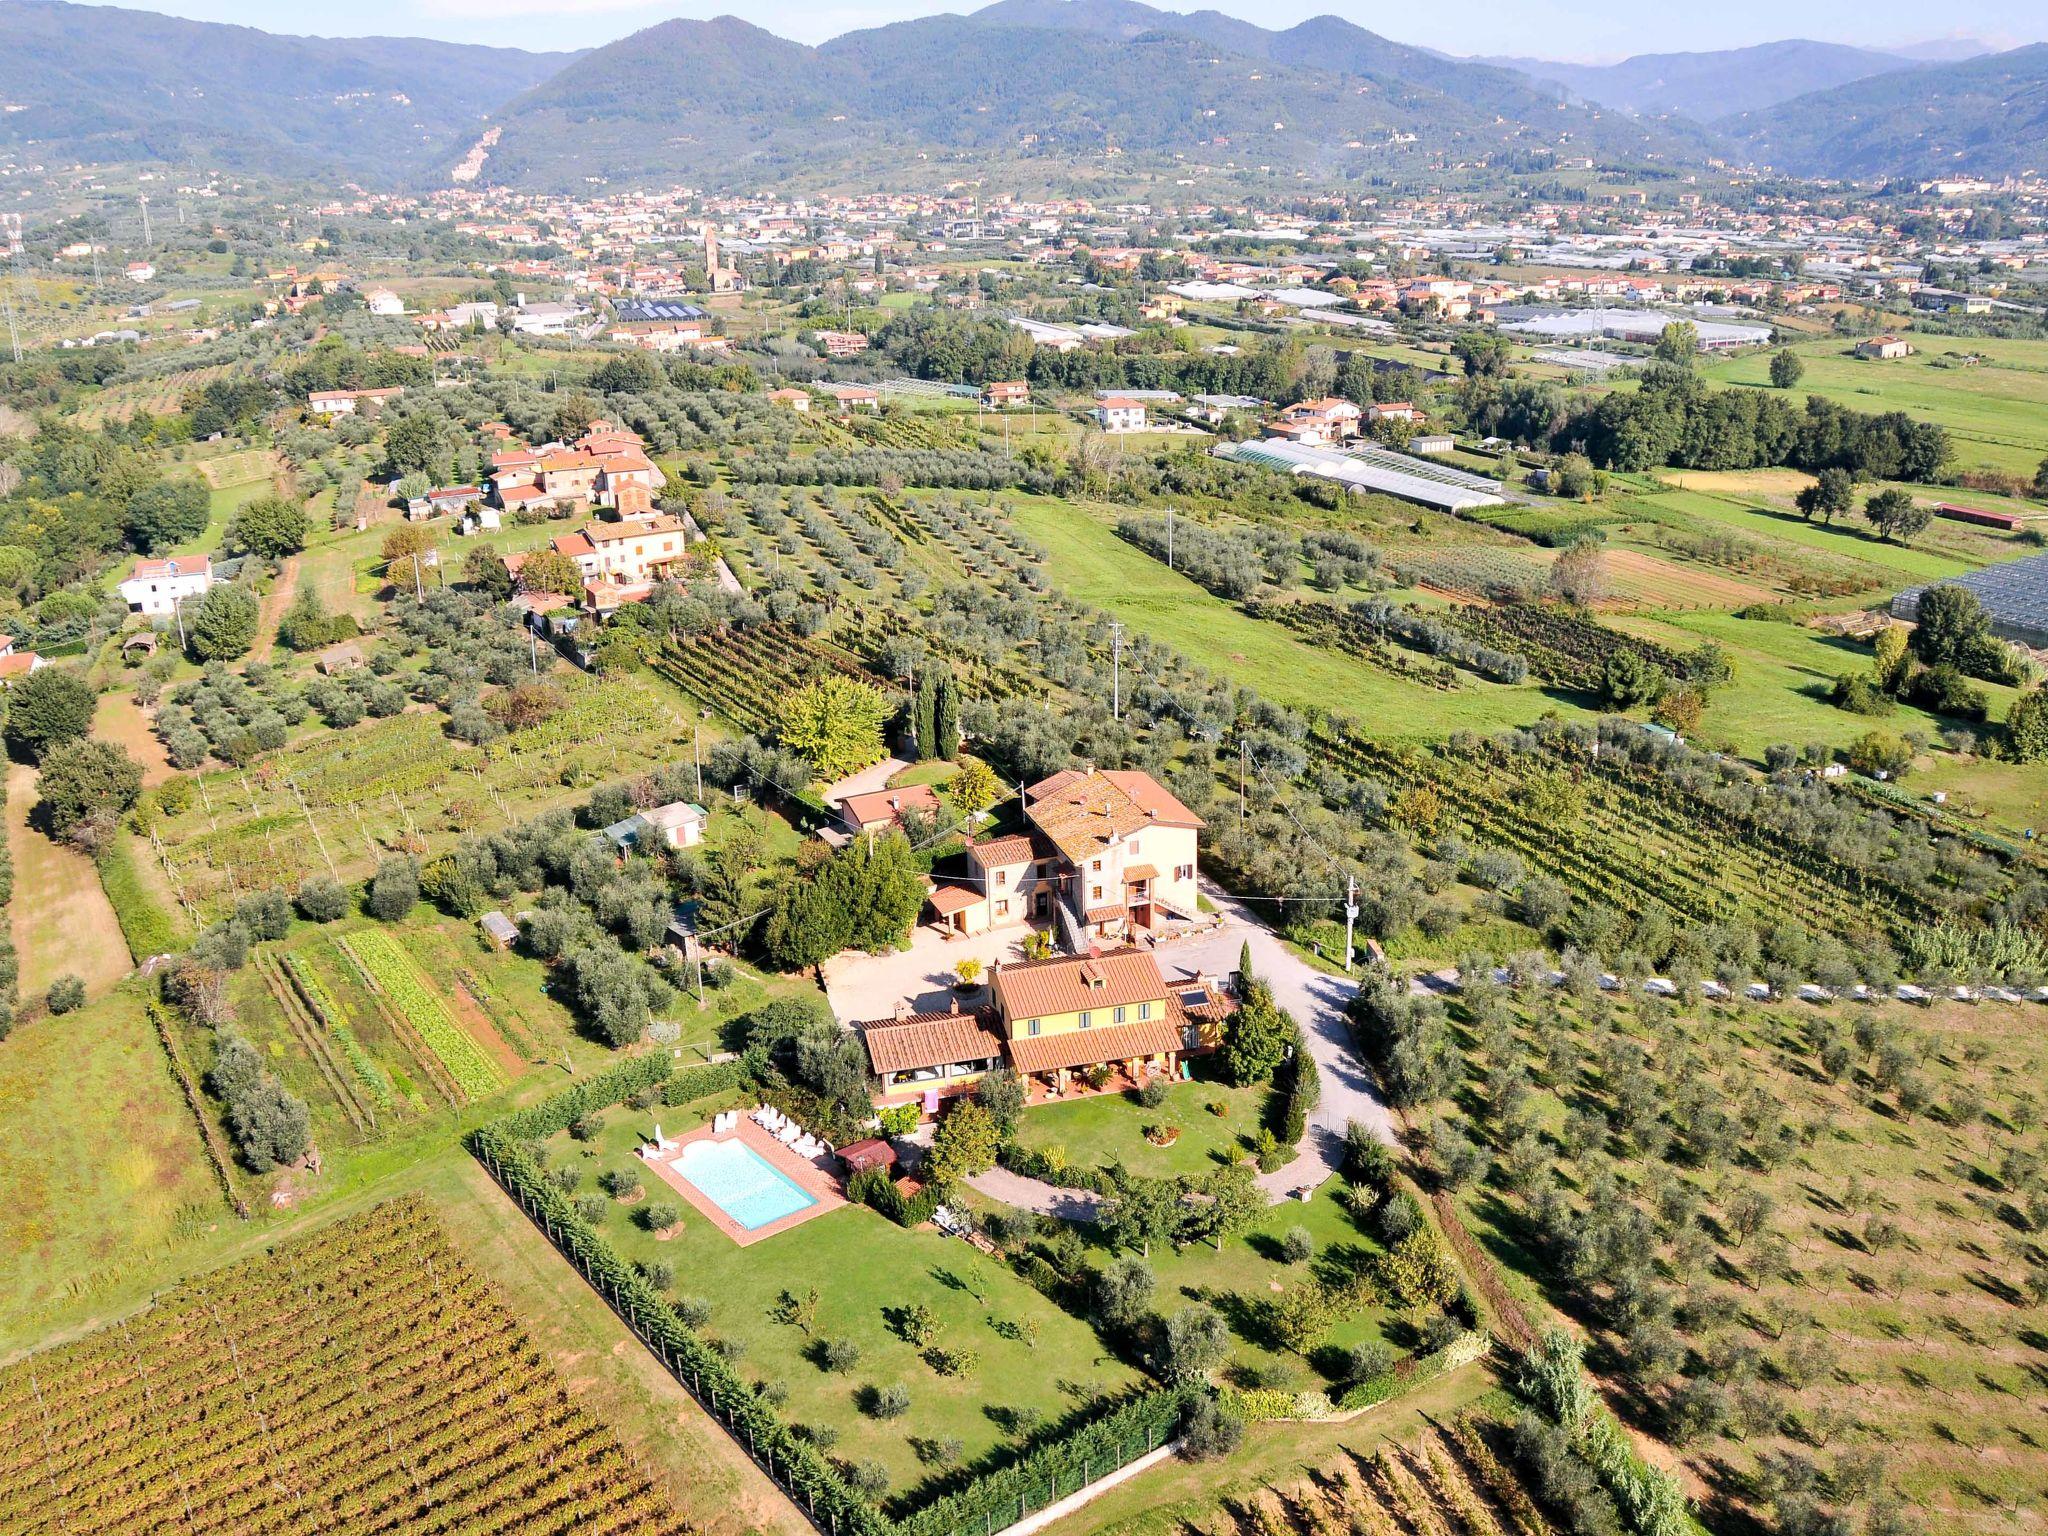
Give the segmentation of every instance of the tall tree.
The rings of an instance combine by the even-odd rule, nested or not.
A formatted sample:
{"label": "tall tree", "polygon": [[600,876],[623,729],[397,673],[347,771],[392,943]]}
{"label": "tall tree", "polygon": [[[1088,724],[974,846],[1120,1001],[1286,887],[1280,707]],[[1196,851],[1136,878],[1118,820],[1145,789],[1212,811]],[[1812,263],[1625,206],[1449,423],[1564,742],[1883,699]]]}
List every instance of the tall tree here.
{"label": "tall tree", "polygon": [[34,670],[8,694],[5,733],[9,748],[19,757],[30,762],[40,762],[53,748],[84,737],[90,729],[96,705],[96,694],[80,674],[68,667],[47,666]]}

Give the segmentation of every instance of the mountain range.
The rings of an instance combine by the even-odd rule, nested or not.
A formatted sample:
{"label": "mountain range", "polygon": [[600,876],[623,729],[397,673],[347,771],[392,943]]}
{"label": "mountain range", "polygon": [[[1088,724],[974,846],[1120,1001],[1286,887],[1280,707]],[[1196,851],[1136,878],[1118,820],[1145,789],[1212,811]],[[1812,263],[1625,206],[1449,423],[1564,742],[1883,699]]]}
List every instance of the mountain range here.
{"label": "mountain range", "polygon": [[21,160],[51,163],[196,162],[232,170],[392,179],[381,167],[419,166],[518,92],[555,74],[576,56],[396,38],[323,39],[280,36],[247,27],[187,21],[144,11],[43,0],[6,0],[0,7],[0,53],[10,64],[0,76],[0,147]]}
{"label": "mountain range", "polygon": [[939,15],[846,34],[811,48],[731,17],[663,22],[587,52],[547,54],[413,40],[300,38],[60,0],[1,3],[0,156],[21,163],[183,162],[394,187],[440,185],[466,159],[484,183],[549,188],[680,180],[711,187],[902,185],[990,173],[1060,186],[1077,173],[1127,169],[1191,180],[1204,170],[1283,175],[1320,185],[1489,164],[1532,170],[1583,157],[1608,166],[1685,170],[1718,158],[1817,176],[2001,175],[2048,162],[2048,45],[1955,60],[1976,45],[1952,40],[1889,52],[1796,40],[1716,53],[1647,55],[1600,67],[1521,59],[1463,59],[1390,40],[1332,15],[1276,31],[1211,10],[1180,15],[1131,0],[1002,0],[970,15]]}

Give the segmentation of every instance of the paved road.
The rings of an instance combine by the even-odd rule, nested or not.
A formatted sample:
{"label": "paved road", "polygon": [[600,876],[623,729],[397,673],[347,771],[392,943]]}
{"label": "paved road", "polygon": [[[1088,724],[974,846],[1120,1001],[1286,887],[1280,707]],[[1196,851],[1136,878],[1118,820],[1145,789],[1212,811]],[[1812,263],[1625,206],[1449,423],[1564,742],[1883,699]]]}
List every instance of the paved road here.
{"label": "paved road", "polygon": [[1366,1125],[1391,1146],[1397,1142],[1395,1117],[1378,1095],[1369,1072],[1352,1045],[1343,1009],[1357,989],[1353,981],[1325,974],[1294,955],[1276,935],[1253,918],[1245,906],[1213,886],[1203,892],[1227,921],[1217,932],[1161,946],[1156,955],[1169,978],[1195,971],[1226,975],[1236,970],[1241,946],[1249,944],[1254,972],[1269,984],[1277,1001],[1300,1023],[1321,1075],[1321,1097],[1295,1161],[1280,1170],[1260,1177],[1260,1185],[1276,1200],[1301,1188],[1317,1186],[1337,1172],[1346,1125],[1353,1119]]}

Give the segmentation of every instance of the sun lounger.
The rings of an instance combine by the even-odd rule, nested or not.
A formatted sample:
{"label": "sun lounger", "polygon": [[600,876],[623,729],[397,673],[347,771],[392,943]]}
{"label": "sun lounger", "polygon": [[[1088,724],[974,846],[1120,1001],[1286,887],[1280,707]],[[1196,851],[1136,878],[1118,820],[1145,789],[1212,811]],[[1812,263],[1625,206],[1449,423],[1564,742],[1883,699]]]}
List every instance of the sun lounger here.
{"label": "sun lounger", "polygon": [[777,1139],[785,1145],[792,1145],[802,1134],[798,1127],[790,1123],[786,1123],[775,1133]]}

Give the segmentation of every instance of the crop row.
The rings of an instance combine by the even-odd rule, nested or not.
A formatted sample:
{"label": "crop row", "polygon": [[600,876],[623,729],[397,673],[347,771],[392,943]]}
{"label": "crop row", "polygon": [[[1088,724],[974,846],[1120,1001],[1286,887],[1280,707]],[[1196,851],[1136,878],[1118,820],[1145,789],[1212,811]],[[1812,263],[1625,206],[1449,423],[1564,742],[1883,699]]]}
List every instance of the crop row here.
{"label": "crop row", "polygon": [[683,1526],[604,1428],[572,1402],[490,1287],[447,1246],[422,1201],[396,1201],[173,1290],[140,1315],[0,1372],[0,1530],[42,1533],[69,1530],[223,1532],[320,1528],[389,1536],[451,1531],[680,1536]]}
{"label": "crop row", "polygon": [[470,1036],[457,1024],[439,995],[423,981],[413,961],[391,935],[380,929],[365,929],[339,941],[366,970],[389,1005],[398,1011],[437,1057],[463,1094],[473,1099],[487,1095],[501,1085],[501,1073]]}
{"label": "crop row", "polygon": [[1438,622],[1490,647],[1522,655],[1539,679],[1561,686],[1590,692],[1602,686],[1609,657],[1625,651],[1674,677],[1683,675],[1683,658],[1661,646],[1604,626],[1592,619],[1552,605],[1529,602],[1514,602],[1497,605],[1453,605],[1435,617]]}

